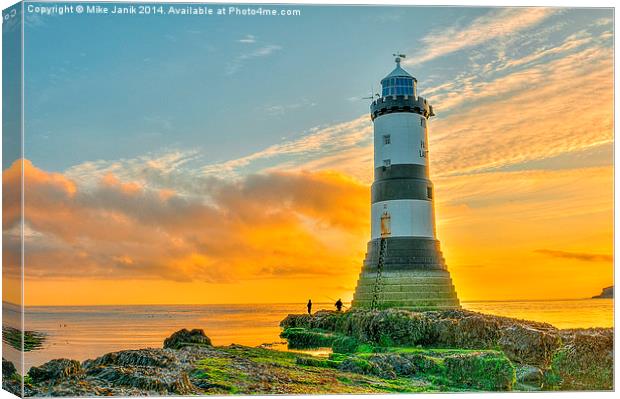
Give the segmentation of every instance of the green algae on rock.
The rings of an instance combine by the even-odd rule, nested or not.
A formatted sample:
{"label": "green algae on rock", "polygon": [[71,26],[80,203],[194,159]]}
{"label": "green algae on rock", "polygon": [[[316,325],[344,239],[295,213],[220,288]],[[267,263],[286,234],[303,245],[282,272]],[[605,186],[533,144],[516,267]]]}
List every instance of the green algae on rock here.
{"label": "green algae on rock", "polygon": [[284,330],[279,336],[287,340],[289,348],[294,349],[320,348],[327,347],[331,347],[333,343],[339,336],[338,335],[321,330],[298,328],[293,327]]}
{"label": "green algae on rock", "polygon": [[573,334],[565,333],[564,345],[553,355],[550,369],[544,376],[551,389],[570,390],[613,390],[613,329],[584,329],[582,330],[571,330]]}
{"label": "green algae on rock", "polygon": [[[22,331],[12,327],[6,326],[2,326],[2,340],[16,350],[27,352],[42,348],[45,342],[46,336],[44,333],[36,331],[25,331],[22,335]],[[23,348],[22,345],[22,338],[23,340]]]}
{"label": "green algae on rock", "polygon": [[[342,313],[320,312],[316,315],[290,316],[282,322],[284,337],[306,347],[331,346],[333,353],[325,358],[290,352],[236,345],[213,347],[204,333],[197,334],[198,340],[182,338],[180,348],[126,350],[107,354],[81,363],[67,359],[54,360],[34,368],[22,379],[9,361],[3,361],[3,369],[14,373],[2,382],[5,389],[21,390],[22,385],[27,396],[108,396],[258,394],[302,394],[493,391],[554,389],[561,390],[613,390],[613,329],[558,330],[548,325],[461,311],[420,313],[387,310]],[[450,346],[463,340],[454,335],[459,331],[481,348]],[[185,337],[188,330],[182,330],[174,337]],[[523,339],[514,335],[527,331]]]}
{"label": "green algae on rock", "polygon": [[174,333],[169,337],[165,339],[164,344],[164,348],[179,349],[186,346],[195,345],[204,345],[211,346],[212,344],[210,338],[206,336],[206,335],[202,329],[194,329],[190,331],[186,329],[182,329]]}
{"label": "green algae on rock", "polygon": [[[337,339],[347,337],[358,345],[355,350],[349,349],[349,353],[355,352],[364,347],[375,353],[416,351],[429,363],[431,354],[442,350],[461,350],[470,349],[480,352],[479,356],[471,355],[465,373],[459,374],[456,370],[463,370],[466,365],[453,366],[464,361],[462,356],[456,356],[447,361],[450,372],[434,373],[434,382],[443,380],[454,389],[500,390],[516,388],[524,390],[575,390],[613,390],[613,329],[560,330],[548,324],[483,314],[464,310],[435,311],[417,312],[401,309],[377,310],[354,310],[346,312],[319,311],[312,315],[289,315],[280,324],[286,330],[294,328],[297,335],[305,334],[304,330],[329,336],[334,352],[345,352],[334,345]],[[350,358],[348,362],[357,370],[372,372],[374,365]],[[483,351],[494,351],[506,360],[497,359]],[[446,358],[441,358],[440,366],[446,368]],[[496,381],[482,381],[491,374]],[[368,360],[357,353],[361,360]],[[390,374],[382,370],[383,376]],[[515,375],[515,369],[522,371]]]}

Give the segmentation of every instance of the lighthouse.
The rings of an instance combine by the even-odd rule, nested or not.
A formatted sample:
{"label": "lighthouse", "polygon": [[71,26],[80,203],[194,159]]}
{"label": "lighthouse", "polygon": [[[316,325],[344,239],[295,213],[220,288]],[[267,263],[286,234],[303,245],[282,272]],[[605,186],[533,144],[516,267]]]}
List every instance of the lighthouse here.
{"label": "lighthouse", "polygon": [[434,191],[429,175],[428,121],[435,115],[431,104],[417,94],[417,80],[400,66],[403,55],[395,55],[396,68],[381,81],[382,91],[380,97],[374,99],[370,107],[370,116],[374,125],[374,180],[371,190],[371,236],[351,307],[379,309],[395,307],[419,310],[448,309],[461,307],[436,236],[434,208]]}

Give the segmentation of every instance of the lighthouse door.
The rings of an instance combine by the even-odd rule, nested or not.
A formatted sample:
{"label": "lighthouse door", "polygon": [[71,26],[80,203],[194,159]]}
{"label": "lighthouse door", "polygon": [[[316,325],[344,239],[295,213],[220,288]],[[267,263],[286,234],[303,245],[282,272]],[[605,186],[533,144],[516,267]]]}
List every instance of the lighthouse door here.
{"label": "lighthouse door", "polygon": [[390,214],[386,211],[384,211],[381,217],[381,237],[386,237],[391,235],[391,218]]}

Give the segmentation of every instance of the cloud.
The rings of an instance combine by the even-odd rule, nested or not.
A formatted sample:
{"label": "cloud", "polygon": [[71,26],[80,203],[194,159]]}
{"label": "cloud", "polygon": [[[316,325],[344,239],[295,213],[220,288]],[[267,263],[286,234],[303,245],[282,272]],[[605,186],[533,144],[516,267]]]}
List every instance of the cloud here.
{"label": "cloud", "polygon": [[423,49],[413,56],[405,60],[405,65],[417,65],[445,55],[482,44],[494,39],[504,37],[536,25],[558,11],[548,8],[507,8],[494,10],[476,19],[466,27],[458,26],[444,27],[422,38]]}
{"label": "cloud", "polygon": [[[459,68],[458,77],[444,76],[433,78],[433,87],[420,89],[421,94],[428,97],[438,116],[432,119],[429,133],[431,172],[433,177],[544,167],[546,160],[557,160],[568,165],[579,154],[593,153],[613,142],[613,54],[608,40],[601,37],[601,30],[607,28],[596,22],[577,30],[567,30],[555,21],[524,37],[527,46],[520,41],[524,35],[502,37],[510,42],[510,51],[495,52],[495,43],[480,66]],[[81,173],[86,181],[89,174],[103,175],[108,172],[116,173],[123,180],[133,180],[146,185],[165,188],[174,182],[177,188],[182,181],[187,192],[196,192],[197,177],[214,176],[238,178],[250,173],[281,170],[337,170],[367,184],[372,180],[372,124],[368,115],[364,114],[355,119],[328,126],[319,126],[300,132],[289,132],[286,139],[249,154],[215,163],[195,152],[173,151],[167,154],[149,155],[132,160],[100,161],[77,166],[66,172],[75,179]],[[522,20],[514,13],[533,13],[539,17],[550,11],[543,9],[494,10],[495,14],[521,21],[534,21],[532,14]],[[285,105],[272,105],[267,112],[280,113],[298,107],[300,103]],[[611,157],[599,157],[598,165],[611,164]],[[162,163],[162,168],[145,168],[147,162]]]}
{"label": "cloud", "polygon": [[[181,196],[172,185],[165,190],[153,189],[132,181],[123,181],[111,172],[88,185],[80,183],[63,174],[46,172],[36,167],[26,160],[24,164],[24,177],[26,184],[25,224],[30,232],[25,241],[28,258],[27,278],[158,279],[182,281],[227,282],[252,279],[266,279],[283,276],[322,276],[349,273],[358,267],[359,254],[350,250],[351,244],[365,238],[368,230],[367,188],[340,174],[332,173],[271,173],[250,175],[232,182],[210,177],[203,179],[201,196]],[[4,220],[6,244],[13,249],[8,256],[17,256],[18,236],[10,236],[19,220],[19,201],[5,201]],[[20,162],[3,172],[6,193],[16,192],[19,182]]]}
{"label": "cloud", "polygon": [[83,185],[89,185],[97,182],[108,174],[112,174],[125,181],[135,181],[142,185],[156,187],[165,187],[180,174],[186,174],[185,169],[194,162],[200,162],[200,153],[196,150],[171,150],[171,151],[155,154],[149,154],[129,159],[88,161],[71,167],[63,173],[66,177]]}
{"label": "cloud", "polygon": [[[569,36],[555,48],[550,47],[545,50],[556,58],[531,57],[532,62],[505,69],[508,73],[487,80],[473,75],[466,77],[456,87],[454,83],[443,83],[434,88],[430,97],[438,116],[431,121],[429,138],[431,151],[431,170],[433,177],[479,173],[510,168],[543,165],[539,161],[549,159],[572,159],[571,155],[590,151],[613,142],[613,58],[609,49],[596,45],[583,48],[573,43],[590,36],[583,34]],[[353,120],[329,126],[319,126],[300,133],[291,132],[292,138],[238,158],[216,163],[205,162],[196,151],[174,151],[168,154],[152,155],[130,160],[92,162],[72,168],[67,172],[70,177],[88,179],[89,174],[103,175],[108,172],[118,174],[123,180],[137,180],[147,184],[165,187],[172,181],[187,181],[187,190],[194,191],[195,176],[224,176],[234,178],[258,171],[289,170],[338,170],[368,184],[372,178],[372,124],[367,114]],[[567,54],[565,48],[578,49]],[[146,168],[150,165],[160,165],[156,168]],[[510,63],[512,59],[507,58],[502,62]],[[574,112],[577,105],[580,112]]]}
{"label": "cloud", "polygon": [[613,262],[613,256],[611,255],[588,253],[580,253],[563,251],[546,249],[541,249],[534,251],[537,253],[543,254],[551,257],[567,259],[573,259],[588,262]]}
{"label": "cloud", "polygon": [[256,42],[256,37],[253,35],[252,35],[249,34],[244,37],[238,40],[238,42],[246,44],[252,44]]}
{"label": "cloud", "polygon": [[286,104],[282,104],[268,105],[262,108],[266,113],[270,115],[277,116],[283,115],[289,111],[296,110],[306,110],[317,105],[315,102],[308,101],[308,100],[304,98],[297,102],[293,102]]}
{"label": "cloud", "polygon": [[311,129],[299,138],[272,145],[262,150],[243,157],[212,165],[206,165],[202,170],[203,174],[222,173],[232,173],[259,161],[273,160],[280,164],[294,161],[292,165],[297,165],[315,159],[369,144],[372,139],[372,128],[368,116],[363,116],[351,121],[326,127],[319,127]]}
{"label": "cloud", "polygon": [[502,65],[500,65],[494,70],[499,71],[509,68],[514,68],[523,65],[529,64],[542,58],[565,53],[588,44],[592,42],[593,38],[588,32],[584,30],[571,35],[565,39],[565,40],[562,44],[555,46],[549,46],[545,48],[538,49],[527,55],[516,59],[510,59]]}
{"label": "cloud", "polygon": [[228,65],[226,70],[226,74],[229,75],[235,74],[237,72],[242,69],[246,62],[252,59],[256,58],[260,58],[269,56],[278,51],[282,50],[281,46],[273,44],[268,44],[256,48],[252,51],[241,54],[232,60]]}
{"label": "cloud", "polygon": [[[613,141],[613,59],[609,50],[595,47],[540,65],[533,66],[500,78],[469,87],[433,102],[440,118],[433,123],[430,140],[431,160],[436,173],[472,173],[580,151]],[[459,107],[445,118],[441,118],[443,108],[452,109]]]}

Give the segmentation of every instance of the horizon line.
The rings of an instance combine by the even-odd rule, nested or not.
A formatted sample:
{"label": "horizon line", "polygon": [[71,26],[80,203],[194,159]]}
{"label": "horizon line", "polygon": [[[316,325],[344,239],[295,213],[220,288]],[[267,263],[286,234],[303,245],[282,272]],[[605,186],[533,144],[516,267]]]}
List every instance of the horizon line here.
{"label": "horizon line", "polygon": [[[305,305],[305,301],[301,302],[267,302],[245,303],[160,303],[132,303],[120,304],[116,303],[104,304],[78,304],[72,305],[62,304],[42,305],[38,304],[30,305],[24,305],[4,300],[1,303],[11,305],[18,307],[30,308],[35,307],[101,307],[124,306],[241,306],[264,305],[292,305],[301,304]],[[467,300],[461,300],[460,303],[474,303],[521,302],[546,302],[567,301],[578,300],[601,299],[615,299],[612,298],[578,297],[580,298],[560,298],[546,299],[542,298],[526,299],[489,299]],[[313,304],[333,304],[330,300],[329,302],[313,302]],[[350,304],[350,301],[344,301],[345,304]]]}

